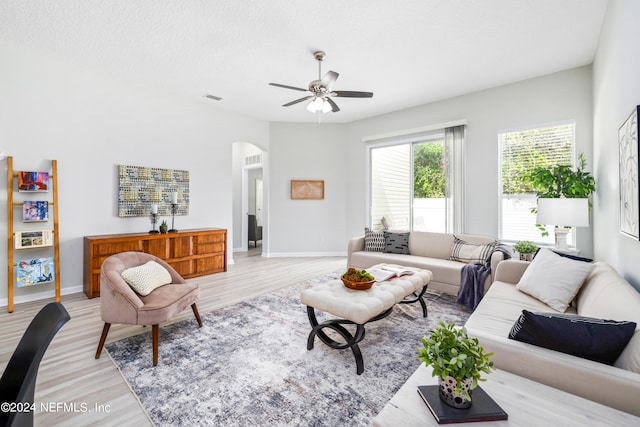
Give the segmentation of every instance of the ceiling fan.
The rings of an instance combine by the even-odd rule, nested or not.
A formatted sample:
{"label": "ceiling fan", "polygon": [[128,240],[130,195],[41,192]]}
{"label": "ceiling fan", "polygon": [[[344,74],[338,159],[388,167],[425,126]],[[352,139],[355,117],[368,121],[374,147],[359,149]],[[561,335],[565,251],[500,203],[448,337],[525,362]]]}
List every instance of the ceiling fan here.
{"label": "ceiling fan", "polygon": [[285,107],[309,100],[312,100],[307,109],[312,112],[322,111],[324,113],[331,111],[336,112],[341,110],[331,98],[336,97],[363,98],[372,98],[373,92],[347,91],[336,91],[332,90],[332,86],[340,74],[333,71],[328,71],[323,77],[321,71],[321,64],[327,54],[323,51],[318,51],[314,53],[314,57],[318,62],[318,79],[310,82],[307,89],[286,85],[275,83],[269,83],[269,85],[305,92],[308,91],[312,94],[287,103],[282,106]]}

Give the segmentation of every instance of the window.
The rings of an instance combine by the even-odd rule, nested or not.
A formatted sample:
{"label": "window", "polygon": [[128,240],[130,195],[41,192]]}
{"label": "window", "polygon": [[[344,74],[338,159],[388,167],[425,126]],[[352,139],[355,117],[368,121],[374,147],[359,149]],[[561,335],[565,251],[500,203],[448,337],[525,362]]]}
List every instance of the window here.
{"label": "window", "polygon": [[[530,240],[540,244],[554,244],[554,232],[549,229],[549,236],[543,237],[540,230],[536,226],[536,214],[530,211],[536,207],[536,195],[526,177],[530,171],[539,166],[573,165],[575,140],[575,123],[565,123],[546,127],[498,133],[501,171],[500,172],[500,238],[507,241]],[[568,237],[568,243],[573,246],[575,241],[575,230]]]}
{"label": "window", "polygon": [[383,216],[391,229],[442,232],[461,232],[461,215],[455,215],[455,211],[462,212],[461,184],[462,180],[461,162],[462,148],[464,141],[464,125],[431,132],[409,140],[395,141],[369,146],[369,152],[371,173],[369,182],[370,200],[369,224],[375,229],[381,228]]}

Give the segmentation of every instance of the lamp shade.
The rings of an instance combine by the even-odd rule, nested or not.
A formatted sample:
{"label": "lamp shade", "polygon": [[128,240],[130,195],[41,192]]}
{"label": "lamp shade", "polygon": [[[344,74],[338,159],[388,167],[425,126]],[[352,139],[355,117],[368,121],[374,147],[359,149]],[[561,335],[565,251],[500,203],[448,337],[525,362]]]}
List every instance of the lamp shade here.
{"label": "lamp shade", "polygon": [[539,198],[537,208],[537,223],[545,225],[566,226],[589,226],[589,218],[588,199],[584,198]]}

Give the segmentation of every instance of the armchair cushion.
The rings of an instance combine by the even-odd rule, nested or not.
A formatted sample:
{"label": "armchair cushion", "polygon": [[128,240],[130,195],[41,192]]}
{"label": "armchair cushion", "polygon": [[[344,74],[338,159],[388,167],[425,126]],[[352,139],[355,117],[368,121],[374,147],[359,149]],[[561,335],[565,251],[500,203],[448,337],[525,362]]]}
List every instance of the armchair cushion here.
{"label": "armchair cushion", "polygon": [[149,261],[142,265],[124,270],[121,274],[122,278],[129,284],[134,291],[140,295],[145,296],[149,294],[158,287],[172,283],[172,277],[166,269],[155,261]]}

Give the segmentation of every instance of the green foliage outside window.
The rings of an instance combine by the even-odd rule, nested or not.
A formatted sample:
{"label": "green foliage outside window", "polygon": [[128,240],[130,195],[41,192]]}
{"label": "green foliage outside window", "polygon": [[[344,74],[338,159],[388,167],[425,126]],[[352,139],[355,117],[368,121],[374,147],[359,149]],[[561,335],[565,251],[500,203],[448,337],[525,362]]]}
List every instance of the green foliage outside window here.
{"label": "green foliage outside window", "polygon": [[414,198],[441,198],[445,197],[444,149],[442,142],[419,144],[415,145],[414,158]]}

